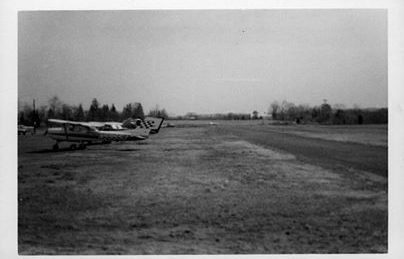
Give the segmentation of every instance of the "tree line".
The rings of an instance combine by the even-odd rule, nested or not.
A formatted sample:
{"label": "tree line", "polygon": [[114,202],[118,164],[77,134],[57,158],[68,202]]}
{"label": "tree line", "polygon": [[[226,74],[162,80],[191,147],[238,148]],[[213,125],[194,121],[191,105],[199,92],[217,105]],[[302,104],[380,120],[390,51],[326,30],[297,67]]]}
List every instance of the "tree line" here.
{"label": "tree line", "polygon": [[388,121],[388,108],[368,109],[361,109],[356,106],[353,108],[347,109],[342,105],[337,104],[333,107],[324,100],[324,101],[321,105],[312,107],[308,105],[296,105],[285,100],[280,103],[277,101],[272,102],[269,109],[269,114],[271,114],[273,120],[286,121],[293,121],[297,123],[309,123],[332,124],[386,124]]}
{"label": "tree line", "polygon": [[182,120],[248,120],[252,119],[251,114],[245,113],[231,113],[233,112],[228,113],[224,113],[206,114],[200,114],[194,113],[189,112],[189,113],[171,118],[171,119]]}
{"label": "tree line", "polygon": [[[48,119],[59,119],[77,121],[99,121],[103,122],[108,121],[122,121],[128,118],[139,118],[144,119],[145,115],[142,106],[140,102],[135,102],[126,104],[121,111],[117,110],[114,104],[110,106],[107,104],[100,104],[96,98],[93,98],[88,110],[85,110],[81,104],[76,106],[67,104],[62,101],[56,96],[54,96],[48,101],[48,105],[44,105],[35,110],[32,106],[26,104],[22,107],[19,107],[18,120],[18,124],[30,125],[38,127],[42,124],[46,123]],[[148,116],[168,118],[167,112],[164,109],[160,110],[157,105],[156,108],[152,109],[148,114]]]}
{"label": "tree line", "polygon": [[[285,100],[281,102],[275,101],[271,103],[268,112],[272,120],[279,121],[301,123],[314,123],[335,125],[342,124],[386,124],[388,121],[388,108],[362,109],[356,106],[353,108],[347,109],[344,105],[338,104],[334,105],[333,107],[325,101],[320,105],[312,107],[308,105],[296,105],[293,103]],[[182,116],[177,116],[170,119],[187,120],[256,120],[263,119],[255,109],[251,114],[247,113],[232,113],[200,114],[190,112]]]}

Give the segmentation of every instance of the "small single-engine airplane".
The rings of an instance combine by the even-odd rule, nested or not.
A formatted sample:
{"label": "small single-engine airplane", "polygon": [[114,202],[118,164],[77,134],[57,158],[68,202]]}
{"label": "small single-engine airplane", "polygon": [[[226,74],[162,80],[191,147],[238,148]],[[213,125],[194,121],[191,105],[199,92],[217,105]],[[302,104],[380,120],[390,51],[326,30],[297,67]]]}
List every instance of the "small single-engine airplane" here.
{"label": "small single-engine airplane", "polygon": [[[150,129],[146,127],[139,127],[131,129],[122,127],[121,123],[111,122],[79,122],[55,119],[49,119],[48,122],[59,125],[62,127],[50,128],[45,132],[52,139],[56,140],[56,144],[53,146],[53,150],[59,150],[58,142],[73,142],[70,149],[75,149],[77,148],[84,149],[87,144],[97,143],[109,143],[113,141],[136,140],[143,140],[149,137]],[[78,147],[75,143],[79,143]]]}
{"label": "small single-engine airplane", "polygon": [[131,129],[143,129],[145,128],[150,130],[150,134],[157,134],[162,126],[164,119],[165,118],[150,117],[146,117],[145,120],[139,119],[140,118],[135,119],[131,118],[126,119],[123,123],[117,122],[89,122],[89,124],[95,127],[99,130],[108,131],[119,131]]}

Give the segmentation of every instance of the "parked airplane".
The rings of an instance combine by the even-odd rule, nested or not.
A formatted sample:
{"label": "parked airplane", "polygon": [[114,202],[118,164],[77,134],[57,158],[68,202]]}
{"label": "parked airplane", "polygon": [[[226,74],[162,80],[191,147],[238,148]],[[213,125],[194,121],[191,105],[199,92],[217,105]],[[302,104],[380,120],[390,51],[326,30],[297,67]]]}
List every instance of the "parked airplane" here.
{"label": "parked airplane", "polygon": [[157,134],[162,126],[164,120],[163,118],[151,117],[147,117],[143,120],[138,118],[137,119],[129,118],[123,122],[122,123],[118,122],[89,122],[90,124],[100,130],[115,131],[125,130],[130,129],[150,129],[150,134]]}
{"label": "parked airplane", "polygon": [[48,128],[46,134],[52,139],[56,140],[56,144],[53,147],[54,151],[59,149],[58,143],[63,141],[68,142],[73,142],[70,148],[75,149],[78,147],[75,143],[79,143],[78,148],[85,148],[86,144],[90,144],[99,142],[104,143],[109,143],[113,141],[134,140],[143,140],[147,138],[151,130],[145,127],[140,127],[132,129],[126,129],[121,126],[120,123],[88,122],[78,122],[54,119],[47,120],[51,123],[60,125],[62,127],[52,128]]}

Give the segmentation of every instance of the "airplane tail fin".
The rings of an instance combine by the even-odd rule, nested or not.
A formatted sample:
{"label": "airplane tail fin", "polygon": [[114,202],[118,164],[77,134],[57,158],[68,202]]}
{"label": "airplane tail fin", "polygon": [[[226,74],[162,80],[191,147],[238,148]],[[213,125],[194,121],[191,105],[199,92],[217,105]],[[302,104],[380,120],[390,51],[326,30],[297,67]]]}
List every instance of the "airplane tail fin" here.
{"label": "airplane tail fin", "polygon": [[164,119],[165,118],[151,117],[146,117],[144,120],[138,119],[129,118],[122,122],[122,126],[126,128],[132,129],[139,128],[145,128],[150,129],[150,133],[153,134],[157,134],[159,131],[163,123]]}
{"label": "airplane tail fin", "polygon": [[150,129],[146,123],[141,119],[139,118],[135,119],[131,118],[129,118],[122,122],[122,127],[132,130],[137,130],[135,131],[139,132],[139,136],[143,137],[144,138],[148,138],[149,135],[151,130]]}
{"label": "airplane tail fin", "polygon": [[163,123],[164,119],[165,118],[150,117],[146,117],[145,120],[146,125],[150,128],[150,133],[153,134],[157,134],[159,131]]}

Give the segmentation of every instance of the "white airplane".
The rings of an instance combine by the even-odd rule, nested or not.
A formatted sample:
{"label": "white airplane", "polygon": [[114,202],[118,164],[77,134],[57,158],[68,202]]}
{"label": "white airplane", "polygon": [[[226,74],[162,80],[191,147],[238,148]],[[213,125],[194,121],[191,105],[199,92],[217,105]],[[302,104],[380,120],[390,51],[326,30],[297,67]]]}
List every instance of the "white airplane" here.
{"label": "white airplane", "polygon": [[111,122],[79,122],[55,119],[47,120],[51,123],[60,125],[62,127],[50,128],[45,133],[52,139],[56,140],[56,144],[53,146],[53,150],[59,150],[58,142],[73,142],[70,149],[76,149],[77,147],[75,143],[79,143],[78,148],[84,149],[87,144],[98,143],[109,143],[113,141],[136,140],[143,140],[149,137],[150,129],[146,127],[140,127],[132,129],[127,129],[122,127],[121,123]]}
{"label": "white airplane", "polygon": [[140,130],[141,129],[145,129],[145,128],[150,130],[150,134],[157,134],[162,126],[164,119],[164,118],[151,117],[147,117],[143,120],[138,118],[136,119],[130,118],[126,119],[123,123],[117,122],[89,122],[89,124],[95,127],[99,130],[110,131],[119,131],[131,129],[136,129]]}

